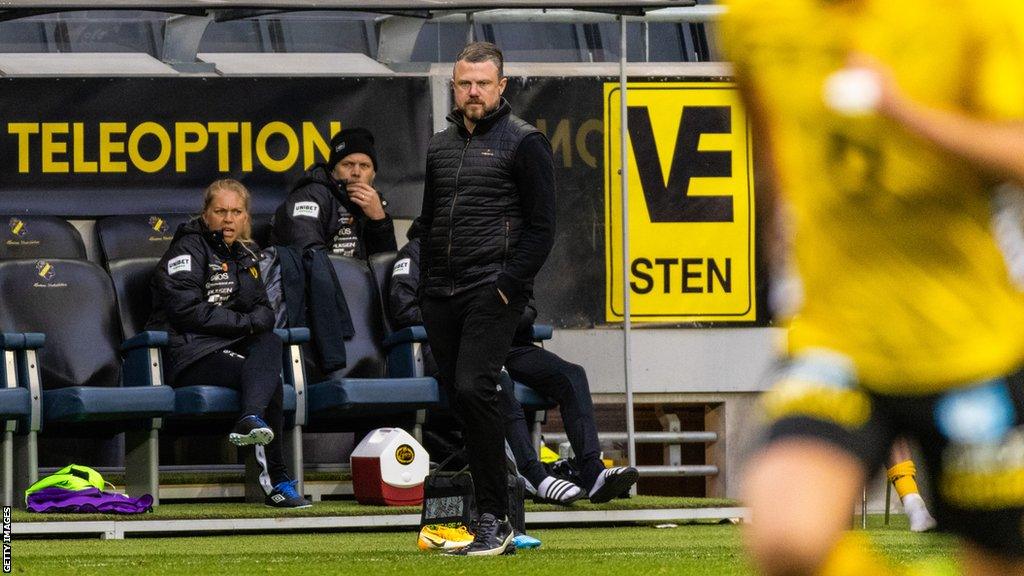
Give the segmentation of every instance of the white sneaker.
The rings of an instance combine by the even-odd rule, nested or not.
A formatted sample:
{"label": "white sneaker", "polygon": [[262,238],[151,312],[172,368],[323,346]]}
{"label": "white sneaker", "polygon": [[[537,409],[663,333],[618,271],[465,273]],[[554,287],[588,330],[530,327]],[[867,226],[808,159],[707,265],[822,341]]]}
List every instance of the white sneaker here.
{"label": "white sneaker", "polygon": [[911,493],[902,498],[905,513],[908,518],[911,532],[926,532],[932,530],[937,526],[937,522],[930,514],[922,497],[917,493]]}

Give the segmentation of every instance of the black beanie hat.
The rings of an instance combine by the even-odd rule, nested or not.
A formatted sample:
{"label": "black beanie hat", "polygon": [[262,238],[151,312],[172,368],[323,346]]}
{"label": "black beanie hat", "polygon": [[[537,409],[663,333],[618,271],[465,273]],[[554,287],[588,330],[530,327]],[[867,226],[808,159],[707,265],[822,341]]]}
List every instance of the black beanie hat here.
{"label": "black beanie hat", "polygon": [[339,131],[330,141],[330,153],[327,166],[328,170],[333,170],[336,164],[346,156],[355,153],[365,153],[370,159],[376,172],[377,170],[377,161],[374,143],[374,138],[371,132],[364,128],[350,128]]}

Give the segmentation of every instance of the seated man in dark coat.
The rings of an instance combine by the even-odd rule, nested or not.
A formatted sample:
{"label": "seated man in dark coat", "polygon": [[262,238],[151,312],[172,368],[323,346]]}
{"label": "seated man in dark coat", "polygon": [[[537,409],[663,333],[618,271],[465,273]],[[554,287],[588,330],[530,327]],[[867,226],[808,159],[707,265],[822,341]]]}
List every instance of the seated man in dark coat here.
{"label": "seated man in dark coat", "polygon": [[283,204],[279,207],[274,216],[271,244],[288,246],[300,252],[310,249],[326,249],[335,254],[352,257],[365,258],[375,253],[397,250],[393,222],[386,210],[387,203],[373,186],[378,166],[373,134],[363,128],[350,128],[341,131],[333,137],[330,144],[331,150],[328,161],[310,167],[294,186]]}

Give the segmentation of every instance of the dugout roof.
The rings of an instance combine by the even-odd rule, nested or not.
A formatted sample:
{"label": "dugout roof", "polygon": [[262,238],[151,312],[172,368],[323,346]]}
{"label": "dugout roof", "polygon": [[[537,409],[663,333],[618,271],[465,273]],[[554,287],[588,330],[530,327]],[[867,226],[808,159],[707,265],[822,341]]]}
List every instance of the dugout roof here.
{"label": "dugout roof", "polygon": [[131,0],[0,0],[0,10],[8,18],[21,16],[10,12],[18,12],[28,15],[44,12],[96,9],[164,10],[176,12],[195,13],[214,10],[343,10],[388,13],[417,13],[423,16],[429,16],[437,12],[490,10],[497,9],[572,9],[638,13],[651,9],[692,6],[696,4],[696,0],[510,0],[498,2],[491,0],[150,0],[143,2]]}

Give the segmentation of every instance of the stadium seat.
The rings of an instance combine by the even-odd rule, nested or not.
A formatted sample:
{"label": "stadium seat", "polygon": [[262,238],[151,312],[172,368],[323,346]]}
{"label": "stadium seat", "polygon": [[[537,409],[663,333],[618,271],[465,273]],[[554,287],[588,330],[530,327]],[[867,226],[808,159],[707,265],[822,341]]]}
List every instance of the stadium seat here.
{"label": "stadium seat", "polygon": [[[1,343],[6,354],[13,352],[16,356],[21,386],[27,387],[33,398],[41,398],[41,418],[30,425],[46,436],[79,438],[84,437],[109,437],[125,431],[126,453],[126,481],[130,493],[149,493],[157,496],[156,447],[160,418],[174,410],[174,391],[153,378],[143,345],[159,343],[159,338],[138,338],[122,343],[116,321],[114,292],[109,278],[97,265],[86,261],[66,259],[32,260],[0,261],[0,293],[5,294],[0,310],[0,330],[12,334]],[[32,458],[35,436],[27,434],[21,442],[26,445],[20,454],[16,486],[23,489],[36,473]]]}
{"label": "stadium seat", "polygon": [[[193,435],[198,431],[195,422],[203,421],[202,431],[211,434],[226,434],[240,415],[241,405],[240,393],[235,389],[211,384],[174,388],[174,412],[167,416],[167,431]],[[109,272],[114,285],[123,336],[129,339],[141,334],[155,334],[142,332],[151,310],[152,298],[150,287],[151,278],[160,257],[119,259],[109,262]],[[292,456],[291,465],[297,479],[302,480],[301,431],[306,418],[304,386],[305,380],[298,345],[308,340],[308,330],[304,329],[276,330],[285,343],[284,374],[285,381],[283,398],[285,418],[285,445],[290,447]],[[251,500],[258,496],[260,502],[264,498],[256,478],[258,471],[251,469],[248,475],[253,482],[247,482],[247,495]],[[159,362],[159,354],[153,349],[154,362]],[[255,463],[249,462],[247,468],[251,468]]]}
{"label": "stadium seat", "polygon": [[331,260],[348,304],[356,334],[346,341],[347,367],[330,374],[325,380],[309,386],[309,405],[310,429],[318,431],[342,431],[357,432],[384,426],[398,426],[411,430],[417,438],[421,437],[421,425],[427,408],[437,405],[440,399],[436,381],[429,377],[417,377],[407,374],[388,373],[383,344],[385,326],[382,302],[373,273],[364,260],[331,255]]}
{"label": "stadium seat", "polygon": [[96,237],[104,266],[109,269],[111,261],[129,258],[160,257],[165,253],[179,225],[189,220],[191,216],[183,214],[163,215],[126,215],[105,217],[97,221],[95,228]]}
{"label": "stadium seat", "polygon": [[19,259],[54,258],[85,259],[87,255],[81,235],[75,227],[64,219],[51,216],[9,216],[0,218],[8,224],[4,241],[0,243],[0,260]]}
{"label": "stadium seat", "polygon": [[[3,428],[3,441],[0,446],[0,496],[6,506],[12,504],[14,482],[13,471],[14,451],[18,450],[19,472],[24,479],[33,478],[37,475],[36,433],[39,428],[41,404],[38,398],[32,399],[26,387],[19,386],[15,374],[4,374],[3,383],[0,387],[0,424]],[[87,253],[80,234],[75,227],[63,219],[50,216],[0,216],[7,225],[6,236],[0,244],[0,260],[54,258],[85,259]],[[6,340],[12,348],[5,352],[8,367],[14,365],[16,352],[14,348],[15,341],[24,350],[25,337],[8,333]]]}

